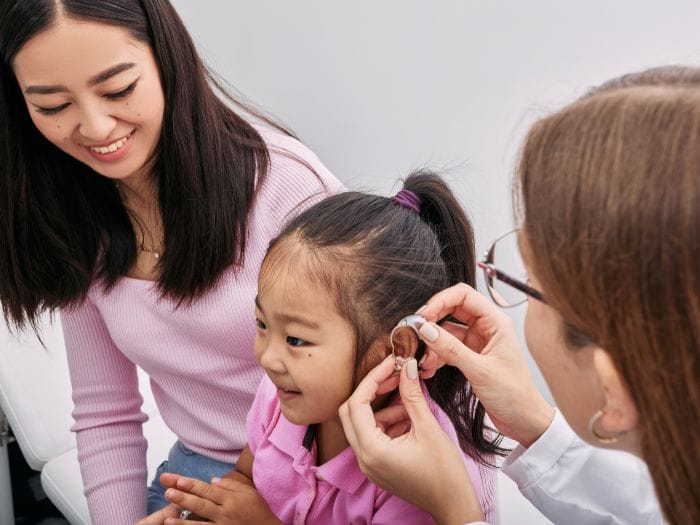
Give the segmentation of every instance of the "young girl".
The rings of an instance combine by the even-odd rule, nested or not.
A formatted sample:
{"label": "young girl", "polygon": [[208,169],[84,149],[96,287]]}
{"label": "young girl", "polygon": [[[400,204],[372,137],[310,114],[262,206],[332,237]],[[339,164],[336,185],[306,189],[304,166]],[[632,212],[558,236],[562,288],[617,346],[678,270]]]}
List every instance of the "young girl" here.
{"label": "young girl", "polygon": [[255,335],[246,315],[256,293],[258,269],[268,245],[289,215],[314,196],[338,191],[340,184],[308,149],[283,130],[252,127],[221,98],[174,7],[166,0],[112,0],[104,3],[79,0],[0,0],[0,187],[0,302],[6,320],[15,325],[35,325],[44,311],[60,310],[72,383],[78,455],[92,522],[129,525],[167,503],[156,478],[147,498],[146,448],[136,367],[146,370],[161,417],[179,439],[159,471],[186,472],[206,480],[230,471],[246,441],[244,420],[263,372],[249,351]]}
{"label": "young girl", "polygon": [[[398,321],[420,307],[431,295],[449,285],[462,281],[473,284],[475,267],[471,225],[443,180],[429,173],[415,173],[407,178],[403,189],[392,199],[354,192],[329,197],[292,220],[271,245],[261,267],[256,302],[256,325],[255,354],[267,375],[259,386],[247,423],[248,441],[237,466],[237,480],[250,479],[269,507],[253,517],[251,500],[242,500],[242,492],[223,479],[208,491],[181,478],[163,476],[163,484],[192,492],[169,490],[165,497],[202,516],[220,522],[260,522],[272,512],[283,523],[432,523],[430,515],[371,483],[362,473],[340,425],[338,409],[369,370],[392,352],[391,331]],[[497,441],[486,436],[483,411],[459,370],[446,365],[425,383],[433,413],[452,440],[465,451],[464,461],[488,521],[496,523],[495,471],[487,466],[493,454],[501,451]],[[396,355],[413,356],[419,349],[417,340],[410,338],[394,338]],[[375,410],[392,402],[393,393],[376,398]],[[197,495],[210,494],[209,507]]]}

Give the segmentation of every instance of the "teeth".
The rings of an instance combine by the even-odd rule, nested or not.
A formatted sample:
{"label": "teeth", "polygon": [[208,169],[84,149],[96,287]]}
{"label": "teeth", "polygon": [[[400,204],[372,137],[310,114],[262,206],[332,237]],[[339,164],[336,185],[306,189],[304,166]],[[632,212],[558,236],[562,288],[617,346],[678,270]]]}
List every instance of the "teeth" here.
{"label": "teeth", "polygon": [[131,135],[131,134],[105,147],[89,147],[93,151],[102,154],[110,153],[116,151],[122,147],[128,140]]}

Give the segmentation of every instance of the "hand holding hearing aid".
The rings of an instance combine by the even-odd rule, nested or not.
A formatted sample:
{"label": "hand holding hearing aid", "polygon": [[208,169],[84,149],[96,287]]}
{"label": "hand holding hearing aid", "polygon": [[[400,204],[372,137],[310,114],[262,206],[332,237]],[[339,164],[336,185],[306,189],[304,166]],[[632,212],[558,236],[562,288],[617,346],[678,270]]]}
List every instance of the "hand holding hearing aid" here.
{"label": "hand holding hearing aid", "polygon": [[450,315],[470,327],[446,324],[439,326],[432,322],[424,323],[419,330],[420,337],[427,344],[428,348],[448,364],[458,367],[467,378],[493,423],[500,432],[524,445],[528,446],[540,437],[548,427],[554,415],[553,408],[545,401],[532,379],[510,318],[485,297],[466,284],[459,284],[435,294],[418,313],[431,321]]}
{"label": "hand holding hearing aid", "polygon": [[[376,419],[371,404],[375,397],[395,385],[395,359],[390,356],[373,369],[360,383],[353,394],[340,408],[339,413],[347,439],[355,451],[360,467],[370,480],[393,493],[418,505],[433,516],[438,523],[467,523],[483,519],[481,508],[473,486],[465,468],[461,453],[441,428],[431,411],[425,399],[420,385],[416,360],[409,357],[399,373],[399,391],[411,424],[410,429],[396,438],[386,434]],[[432,472],[437,470],[441,472],[440,480],[430,476],[421,477],[422,482],[416,487],[415,477],[407,474],[413,472]],[[445,487],[459,487],[460,497],[455,499],[455,492]]]}

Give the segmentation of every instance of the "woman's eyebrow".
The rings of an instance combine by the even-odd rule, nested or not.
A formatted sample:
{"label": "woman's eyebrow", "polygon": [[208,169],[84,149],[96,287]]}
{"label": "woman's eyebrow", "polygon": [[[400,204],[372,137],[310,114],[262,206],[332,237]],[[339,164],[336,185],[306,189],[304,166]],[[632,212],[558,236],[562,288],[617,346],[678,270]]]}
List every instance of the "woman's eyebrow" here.
{"label": "woman's eyebrow", "polygon": [[[136,66],[136,63],[121,63],[107,69],[91,78],[88,82],[88,86],[94,86],[103,82],[123,72]],[[28,86],[24,91],[25,94],[49,94],[60,93],[68,91],[66,87],[61,85],[49,85],[47,86]]]}

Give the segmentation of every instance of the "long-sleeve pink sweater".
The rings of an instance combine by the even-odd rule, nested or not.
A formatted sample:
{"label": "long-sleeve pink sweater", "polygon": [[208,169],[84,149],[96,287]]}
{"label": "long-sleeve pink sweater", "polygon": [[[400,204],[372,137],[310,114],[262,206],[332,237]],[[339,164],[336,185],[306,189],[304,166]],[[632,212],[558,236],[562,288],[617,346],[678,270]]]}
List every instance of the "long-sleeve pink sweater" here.
{"label": "long-sleeve pink sweater", "polygon": [[[249,235],[244,266],[236,272],[226,271],[216,287],[191,306],[176,308],[173,300],[159,298],[153,282],[123,277],[107,295],[98,283],[94,283],[85,302],[79,307],[61,313],[72,384],[79,460],[92,520],[96,524],[131,524],[146,515],[146,444],[141,427],[146,417],[140,410],[142,399],[138,390],[136,365],[149,375],[154,398],[163,420],[185,445],[197,452],[222,461],[234,462],[246,442],[245,421],[262,373],[253,355],[254,309],[258,270],[269,243],[290,215],[330,193],[340,191],[342,186],[309,150],[297,141],[276,132],[266,131],[262,133],[270,148],[271,168],[249,219]],[[304,163],[315,169],[315,175]]]}

